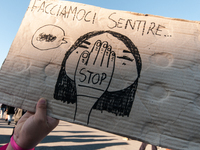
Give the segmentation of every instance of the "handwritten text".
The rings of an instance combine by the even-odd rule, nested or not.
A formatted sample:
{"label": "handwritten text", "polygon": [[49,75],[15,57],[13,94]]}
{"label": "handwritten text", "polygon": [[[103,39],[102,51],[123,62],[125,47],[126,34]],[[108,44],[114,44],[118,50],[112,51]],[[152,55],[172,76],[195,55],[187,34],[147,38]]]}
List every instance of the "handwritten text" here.
{"label": "handwritten text", "polygon": [[46,13],[46,14],[54,16],[59,16],[65,18],[79,21],[83,21],[94,24],[95,23],[96,13],[92,12],[93,11],[88,11],[84,9],[79,9],[78,7],[68,6],[61,5],[53,3],[47,3],[46,1],[40,2],[39,2],[36,0],[34,1],[32,8],[31,6],[31,11],[34,11]]}
{"label": "handwritten text", "polygon": [[147,34],[152,34],[158,36],[162,36],[162,34],[161,34],[163,29],[165,29],[165,26],[158,24],[154,23],[156,22],[152,22],[149,24],[148,25],[146,20],[135,20],[128,18],[130,19],[118,18],[116,20],[116,12],[113,13],[108,16],[109,22],[110,20],[110,25],[108,25],[108,28],[113,29],[115,28],[128,29],[134,30],[138,32],[138,31],[142,31],[141,32],[142,35],[146,34],[149,35]]}

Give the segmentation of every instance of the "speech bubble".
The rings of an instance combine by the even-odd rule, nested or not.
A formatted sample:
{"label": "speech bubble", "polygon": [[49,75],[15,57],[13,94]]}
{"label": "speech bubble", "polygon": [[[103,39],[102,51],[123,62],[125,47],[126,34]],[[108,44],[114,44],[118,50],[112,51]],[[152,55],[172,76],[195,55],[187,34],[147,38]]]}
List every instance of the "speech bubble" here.
{"label": "speech bubble", "polygon": [[32,38],[32,40],[31,42],[33,46],[34,47],[40,50],[48,50],[57,48],[63,44],[64,44],[68,43],[65,38],[65,32],[61,27],[54,25],[46,25],[44,26],[43,26],[38,29],[37,29]]}

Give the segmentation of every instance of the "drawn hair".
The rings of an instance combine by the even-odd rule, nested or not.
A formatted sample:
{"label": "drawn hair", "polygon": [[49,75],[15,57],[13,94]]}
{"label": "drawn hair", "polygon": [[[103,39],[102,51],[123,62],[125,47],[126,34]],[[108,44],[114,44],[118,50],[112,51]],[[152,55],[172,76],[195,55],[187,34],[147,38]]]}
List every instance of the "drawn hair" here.
{"label": "drawn hair", "polygon": [[137,48],[129,38],[119,33],[118,33],[111,31],[93,31],[95,32],[90,32],[80,37],[72,46],[66,53],[62,63],[60,71],[55,88],[54,97],[56,100],[60,100],[64,102],[71,103],[73,104],[77,102],[77,93],[76,88],[75,81],[71,80],[66,73],[65,65],[67,60],[71,53],[75,50],[84,42],[92,37],[106,33],[110,34],[115,37],[119,40],[123,42],[128,49],[130,50],[134,57],[137,68],[137,72],[138,76],[134,83],[125,89],[113,92],[105,91],[103,95],[97,100],[92,109],[94,109],[102,111],[107,111],[116,115],[121,116],[129,116],[134,100],[135,94],[137,89],[138,81],[141,72],[142,64],[138,49]]}

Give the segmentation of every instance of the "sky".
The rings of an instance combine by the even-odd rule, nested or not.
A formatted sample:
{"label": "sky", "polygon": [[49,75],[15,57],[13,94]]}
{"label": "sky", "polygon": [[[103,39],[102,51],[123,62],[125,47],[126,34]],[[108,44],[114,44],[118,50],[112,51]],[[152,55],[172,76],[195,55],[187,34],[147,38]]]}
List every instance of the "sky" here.
{"label": "sky", "polygon": [[[96,6],[109,9],[129,11],[138,13],[155,15],[167,17],[185,19],[187,20],[200,21],[200,10],[199,8],[200,4],[200,0],[69,0],[72,1],[87,4]],[[1,18],[0,25],[0,66],[6,57],[8,53],[10,47],[13,41],[18,30],[22,20],[28,7],[30,1],[28,0],[1,0],[0,3],[0,20]]]}

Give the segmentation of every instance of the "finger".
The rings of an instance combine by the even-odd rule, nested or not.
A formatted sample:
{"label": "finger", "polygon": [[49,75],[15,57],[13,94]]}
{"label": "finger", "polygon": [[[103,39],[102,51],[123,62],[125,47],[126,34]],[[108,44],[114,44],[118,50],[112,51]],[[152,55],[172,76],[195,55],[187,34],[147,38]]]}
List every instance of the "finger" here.
{"label": "finger", "polygon": [[59,124],[59,120],[51,117],[49,116],[47,116],[47,121],[49,129],[52,130]]}
{"label": "finger", "polygon": [[19,119],[18,124],[20,124],[22,122],[26,121],[27,119],[33,115],[35,114],[33,113],[28,111]]}
{"label": "finger", "polygon": [[28,111],[19,119],[26,118],[28,118],[33,115],[35,114],[35,113]]}
{"label": "finger", "polygon": [[75,76],[74,76],[76,83],[80,81],[83,82],[84,82],[86,78],[84,77],[86,76],[81,76],[84,74],[81,72],[84,72],[86,67],[88,63],[88,58],[89,60],[90,55],[88,51],[86,51],[82,52],[82,53],[77,64],[77,66],[75,70]]}
{"label": "finger", "polygon": [[109,68],[112,67],[114,72],[115,63],[116,55],[114,51],[111,52],[109,58],[110,56],[108,66]]}
{"label": "finger", "polygon": [[107,67],[108,67],[110,54],[112,49],[113,48],[109,45],[106,49],[103,57],[102,66]]}
{"label": "finger", "polygon": [[46,102],[47,104],[46,99],[42,98],[41,98],[38,102],[36,106],[36,109],[35,118],[41,120],[45,121],[46,117],[46,110],[47,112],[46,106]]}
{"label": "finger", "polygon": [[108,46],[108,42],[104,41],[101,46],[98,57],[96,61],[96,65],[102,66],[104,59],[105,52]]}
{"label": "finger", "polygon": [[78,71],[79,73],[80,69],[85,68],[86,64],[87,65],[89,57],[89,52],[87,51],[83,51],[85,52],[81,52],[83,53],[81,54],[79,59],[77,65],[75,72],[75,78],[77,74],[78,76],[77,71]]}
{"label": "finger", "polygon": [[96,61],[96,60],[98,57],[101,45],[101,41],[99,40],[97,40],[94,45],[90,54],[90,57],[88,63],[91,64],[95,65]]}
{"label": "finger", "polygon": [[84,51],[84,53],[83,51],[81,55],[78,63],[81,64],[87,65],[87,64],[89,57],[89,52],[88,51]]}

